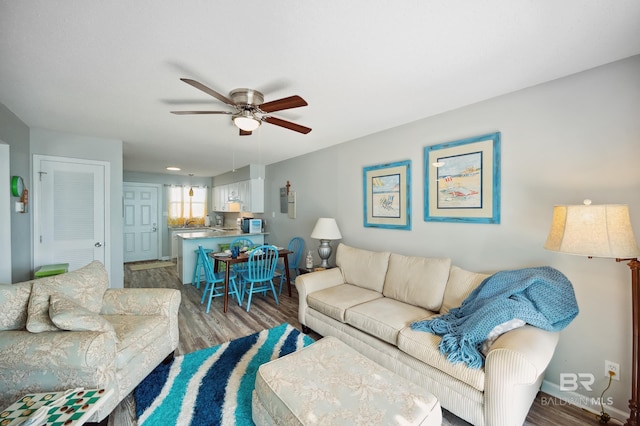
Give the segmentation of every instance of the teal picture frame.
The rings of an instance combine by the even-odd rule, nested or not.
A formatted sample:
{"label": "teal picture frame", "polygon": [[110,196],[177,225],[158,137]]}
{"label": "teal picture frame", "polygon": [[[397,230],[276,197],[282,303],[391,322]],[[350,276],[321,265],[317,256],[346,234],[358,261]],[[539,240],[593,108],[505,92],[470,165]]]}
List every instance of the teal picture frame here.
{"label": "teal picture frame", "polygon": [[501,132],[487,134],[430,146],[424,147],[424,221],[496,224],[500,224],[500,190]]}
{"label": "teal picture frame", "polygon": [[370,227],[404,230],[411,230],[411,160],[390,163],[363,167],[363,199],[364,227]]}

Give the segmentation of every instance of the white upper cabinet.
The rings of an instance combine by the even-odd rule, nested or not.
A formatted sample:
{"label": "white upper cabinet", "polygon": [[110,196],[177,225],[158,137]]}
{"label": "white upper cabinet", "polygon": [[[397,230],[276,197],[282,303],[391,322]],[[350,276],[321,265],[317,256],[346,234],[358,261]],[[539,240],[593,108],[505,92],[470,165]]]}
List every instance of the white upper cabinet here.
{"label": "white upper cabinet", "polygon": [[260,213],[264,212],[264,179],[251,179],[249,180],[223,185],[213,187],[213,210],[219,212],[240,211],[245,212]]}

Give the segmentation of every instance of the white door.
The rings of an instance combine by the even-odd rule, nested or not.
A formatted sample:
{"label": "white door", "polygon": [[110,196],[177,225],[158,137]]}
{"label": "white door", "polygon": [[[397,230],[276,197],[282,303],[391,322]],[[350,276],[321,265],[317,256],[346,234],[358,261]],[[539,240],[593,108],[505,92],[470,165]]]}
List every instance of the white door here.
{"label": "white door", "polygon": [[159,258],[158,248],[159,244],[158,219],[158,196],[159,190],[158,186],[152,185],[129,183],[125,183],[123,188],[124,206],[124,261],[128,262],[157,259]]}
{"label": "white door", "polygon": [[110,270],[107,238],[109,229],[108,202],[106,196],[109,192],[109,162],[34,155],[34,265],[36,269],[45,264],[69,263],[69,270],[74,270],[82,267],[94,260],[99,260]]}

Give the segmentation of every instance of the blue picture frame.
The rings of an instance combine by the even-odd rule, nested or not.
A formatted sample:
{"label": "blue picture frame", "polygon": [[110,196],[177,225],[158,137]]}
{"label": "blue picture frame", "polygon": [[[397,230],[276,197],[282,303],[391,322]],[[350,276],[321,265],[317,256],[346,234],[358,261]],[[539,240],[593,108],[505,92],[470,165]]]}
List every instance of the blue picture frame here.
{"label": "blue picture frame", "polygon": [[411,160],[396,162],[372,166],[363,167],[363,183],[364,227],[372,227],[406,230],[411,230]]}
{"label": "blue picture frame", "polygon": [[424,148],[424,221],[500,224],[500,157],[501,132],[487,134],[430,146]]}

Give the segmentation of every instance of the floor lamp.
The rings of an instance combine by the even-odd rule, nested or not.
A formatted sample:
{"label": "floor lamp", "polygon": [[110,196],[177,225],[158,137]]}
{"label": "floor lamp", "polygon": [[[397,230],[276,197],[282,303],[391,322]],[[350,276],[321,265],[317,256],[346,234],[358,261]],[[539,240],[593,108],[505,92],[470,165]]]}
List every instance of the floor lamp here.
{"label": "floor lamp", "polygon": [[571,254],[592,257],[614,258],[618,262],[628,261],[628,265],[631,269],[632,301],[632,370],[631,381],[632,385],[631,398],[629,402],[630,416],[624,426],[640,426],[639,404],[640,388],[639,378],[640,370],[640,345],[639,341],[640,325],[640,263],[637,258],[640,257],[640,250],[635,240],[630,220],[628,205],[591,205],[590,200],[585,200],[585,205],[554,206],[551,228],[544,249]]}

